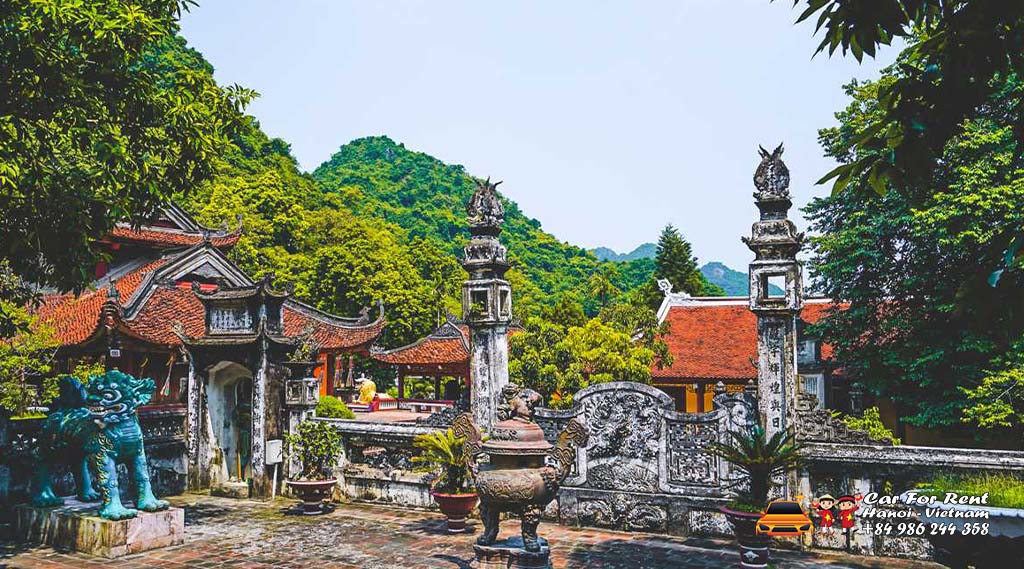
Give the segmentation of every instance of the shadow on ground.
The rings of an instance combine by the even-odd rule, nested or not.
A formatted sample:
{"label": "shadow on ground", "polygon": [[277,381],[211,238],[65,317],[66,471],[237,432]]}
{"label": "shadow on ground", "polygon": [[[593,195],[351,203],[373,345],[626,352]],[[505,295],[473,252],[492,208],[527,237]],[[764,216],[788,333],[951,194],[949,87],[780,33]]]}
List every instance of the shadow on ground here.
{"label": "shadow on ground", "polygon": [[477,524],[470,522],[467,525],[466,531],[461,534],[452,534],[447,531],[446,520],[438,518],[428,518],[401,524],[400,529],[422,535],[442,536],[457,535],[463,535],[467,536],[467,543],[472,543],[473,540],[469,537],[477,533]]}
{"label": "shadow on ground", "polygon": [[184,510],[185,525],[187,526],[214,520],[228,516],[232,511],[228,508],[206,503],[196,503],[194,504],[187,504],[183,506]]}

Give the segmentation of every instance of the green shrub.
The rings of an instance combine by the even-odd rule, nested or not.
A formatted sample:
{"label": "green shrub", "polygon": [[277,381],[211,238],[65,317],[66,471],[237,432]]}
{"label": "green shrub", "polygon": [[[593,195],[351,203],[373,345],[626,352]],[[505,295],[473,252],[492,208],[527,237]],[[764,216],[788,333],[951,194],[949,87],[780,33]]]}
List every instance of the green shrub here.
{"label": "green shrub", "polygon": [[880,417],[880,412],[878,407],[871,407],[864,410],[863,415],[859,417],[852,415],[846,415],[842,417],[843,422],[851,429],[866,431],[871,439],[882,442],[891,442],[895,445],[901,444],[900,439],[896,438],[893,432],[885,426]]}
{"label": "green shrub", "polygon": [[337,398],[332,396],[321,396],[315,410],[315,416],[322,418],[354,419],[355,415],[347,406],[344,402]]}
{"label": "green shrub", "polygon": [[1024,480],[1008,474],[985,473],[968,475],[941,474],[928,481],[919,483],[917,487],[922,495],[936,496],[942,499],[948,491],[963,496],[980,496],[988,492],[989,497],[987,505],[995,507],[1014,508],[1024,508]]}
{"label": "green shrub", "polygon": [[415,447],[421,450],[422,454],[412,458],[413,462],[425,465],[436,472],[438,476],[434,484],[434,490],[443,493],[463,493],[472,491],[472,485],[467,464],[463,453],[465,438],[455,436],[453,430],[449,429],[416,436],[413,443]]}
{"label": "green shrub", "polygon": [[287,452],[289,456],[296,456],[301,464],[302,468],[299,479],[328,479],[331,475],[331,471],[341,454],[342,450],[341,434],[327,422],[307,420],[299,424],[295,434],[284,434],[284,439],[287,444]]}

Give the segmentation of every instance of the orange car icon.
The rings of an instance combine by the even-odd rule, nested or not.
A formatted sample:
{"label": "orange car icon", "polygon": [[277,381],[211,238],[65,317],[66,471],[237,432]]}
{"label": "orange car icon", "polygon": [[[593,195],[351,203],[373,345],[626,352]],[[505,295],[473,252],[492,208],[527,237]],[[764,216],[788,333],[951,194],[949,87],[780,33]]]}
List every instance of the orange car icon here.
{"label": "orange car icon", "polygon": [[786,500],[776,500],[769,504],[763,515],[758,521],[756,527],[756,533],[777,536],[797,536],[812,531],[812,522],[802,508],[796,501]]}

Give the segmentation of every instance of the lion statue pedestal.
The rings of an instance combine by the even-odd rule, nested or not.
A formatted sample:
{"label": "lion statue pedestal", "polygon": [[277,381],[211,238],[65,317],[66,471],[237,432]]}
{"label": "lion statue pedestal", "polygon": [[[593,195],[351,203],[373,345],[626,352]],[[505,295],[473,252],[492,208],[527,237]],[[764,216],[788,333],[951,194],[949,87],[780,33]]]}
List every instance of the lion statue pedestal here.
{"label": "lion statue pedestal", "polygon": [[139,512],[137,516],[121,520],[109,520],[99,517],[101,503],[83,503],[69,496],[61,506],[44,508],[27,505],[16,506],[16,534],[19,541],[32,544],[47,545],[59,551],[73,551],[112,559],[145,551],[184,543],[184,510],[180,508],[170,508],[155,512]]}
{"label": "lion statue pedestal", "polygon": [[[30,504],[17,506],[17,536],[24,542],[50,545],[58,549],[76,551],[111,558],[182,543],[184,539],[184,512],[157,498],[152,491],[144,447],[143,433],[137,417],[137,408],[148,403],[155,389],[155,382],[149,378],[140,379],[113,369],[102,375],[92,376],[86,386],[68,375],[60,379],[60,395],[51,408],[38,439],[37,460]],[[58,497],[53,491],[53,467],[62,463],[70,467],[77,487],[77,496],[74,500]],[[135,488],[133,508],[122,503],[117,471],[118,464],[126,464]]]}

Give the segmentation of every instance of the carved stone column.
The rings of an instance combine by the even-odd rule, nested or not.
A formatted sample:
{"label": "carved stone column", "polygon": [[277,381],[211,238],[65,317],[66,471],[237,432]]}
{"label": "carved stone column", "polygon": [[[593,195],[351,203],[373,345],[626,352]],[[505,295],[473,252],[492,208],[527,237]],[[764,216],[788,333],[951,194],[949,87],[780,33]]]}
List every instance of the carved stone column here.
{"label": "carved stone column", "polygon": [[[288,379],[285,383],[285,396],[284,405],[287,411],[288,420],[287,429],[288,434],[297,434],[298,425],[312,416],[319,399],[319,386],[318,379],[314,377],[308,377],[297,379]],[[292,456],[284,468],[287,475],[298,475],[299,466],[296,457]]]}
{"label": "carved stone column", "polygon": [[754,195],[761,217],[753,224],[751,237],[742,240],[755,254],[755,259],[749,266],[750,291],[749,296],[750,309],[757,315],[758,351],[758,381],[757,388],[759,419],[768,437],[779,431],[793,429],[796,424],[796,320],[803,306],[802,271],[796,258],[805,237],[787,217],[792,204],[788,188],[790,179],[788,168],[781,159],[782,144],[772,153],[760,148],[762,159],[753,177],[757,190]]}
{"label": "carved stone column", "polygon": [[467,220],[470,227],[471,238],[464,250],[463,266],[469,275],[463,286],[463,314],[470,330],[470,375],[471,385],[470,408],[476,425],[487,433],[496,422],[496,409],[501,400],[501,390],[508,382],[508,362],[507,331],[512,319],[512,302],[511,287],[503,277],[509,267],[505,248],[498,239],[504,217],[503,206],[496,192],[497,183],[492,184],[488,181],[478,183],[478,187],[467,206]]}

